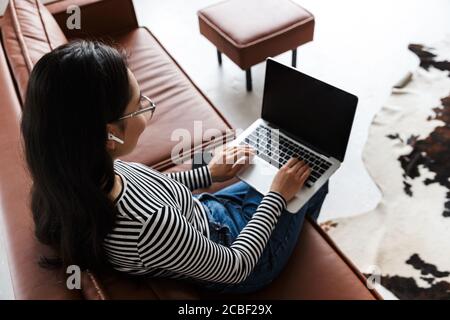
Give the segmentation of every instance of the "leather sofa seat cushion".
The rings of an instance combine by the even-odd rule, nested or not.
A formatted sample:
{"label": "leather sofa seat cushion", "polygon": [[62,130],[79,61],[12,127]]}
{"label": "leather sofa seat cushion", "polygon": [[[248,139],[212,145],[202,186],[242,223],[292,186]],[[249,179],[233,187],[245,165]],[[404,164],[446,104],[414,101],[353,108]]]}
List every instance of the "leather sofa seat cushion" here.
{"label": "leather sofa seat cushion", "polygon": [[10,0],[4,15],[2,25],[2,33],[3,45],[18,88],[20,96],[24,99],[29,76],[34,65],[42,56],[57,47],[67,42],[67,39],[53,17],[42,3],[37,0]]}
{"label": "leather sofa seat cushion", "polygon": [[260,62],[264,61],[267,57],[274,56],[295,48],[313,39],[314,23],[314,15],[290,0],[227,0],[198,11],[200,32],[216,46],[220,51],[224,53],[240,67],[246,69]]}
{"label": "leather sofa seat cushion", "polygon": [[122,160],[138,162],[160,169],[164,169],[172,166],[171,153],[184,137],[184,141],[188,141],[186,149],[207,144],[210,139],[209,134],[213,132],[213,136],[220,137],[230,131],[230,126],[204,95],[197,88],[181,68],[165,50],[155,37],[145,28],[139,28],[114,38],[116,44],[126,50],[128,55],[128,66],[135,76],[140,86],[141,92],[151,98],[157,106],[153,117],[140,137],[136,148]]}

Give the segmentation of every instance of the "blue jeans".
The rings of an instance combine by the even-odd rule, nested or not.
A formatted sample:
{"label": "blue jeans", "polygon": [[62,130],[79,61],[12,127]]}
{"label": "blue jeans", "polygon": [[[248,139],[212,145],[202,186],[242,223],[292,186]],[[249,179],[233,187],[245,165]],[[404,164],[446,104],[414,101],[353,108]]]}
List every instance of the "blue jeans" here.
{"label": "blue jeans", "polygon": [[[328,182],[295,214],[283,211],[260,258],[252,271],[244,281],[236,284],[227,284],[210,282],[199,280],[193,280],[194,284],[206,289],[221,293],[246,293],[256,291],[270,284],[279,274],[286,264],[294,249],[306,215],[309,214],[316,221],[322,205],[328,191]],[[204,206],[209,218],[210,240],[225,246],[230,246],[252,217],[264,196],[242,181],[238,182],[213,194],[205,193],[196,196]]]}

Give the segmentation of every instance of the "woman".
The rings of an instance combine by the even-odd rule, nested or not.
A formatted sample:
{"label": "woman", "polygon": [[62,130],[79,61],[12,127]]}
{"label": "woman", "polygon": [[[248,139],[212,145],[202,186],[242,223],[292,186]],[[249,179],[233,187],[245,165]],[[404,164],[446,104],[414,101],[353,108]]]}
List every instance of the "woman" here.
{"label": "woman", "polygon": [[[253,152],[249,147],[225,148],[216,154],[208,165],[191,171],[167,174],[160,173],[141,164],[122,161],[117,159],[132,151],[155,110],[155,104],[147,97],[141,94],[136,79],[127,67],[123,56],[115,49],[97,42],[77,41],[62,46],[42,57],[35,66],[30,76],[21,125],[26,159],[33,180],[31,206],[36,228],[35,232],[38,239],[54,248],[57,256],[42,258],[41,265],[48,267],[66,267],[73,264],[94,270],[98,270],[109,265],[120,271],[135,275],[163,276],[182,279],[216,291],[229,292],[251,292],[270,283],[282,269],[294,247],[306,212],[312,213],[316,219],[327,190],[327,185],[310,200],[301,211],[293,215],[285,211],[286,204],[302,186],[309,174],[307,166],[297,159],[291,159],[274,178],[270,192],[263,196],[244,183],[237,183],[215,194],[204,193],[193,197],[192,190],[209,186],[212,182],[228,180],[248,164]],[[228,163],[239,158],[246,161]]]}

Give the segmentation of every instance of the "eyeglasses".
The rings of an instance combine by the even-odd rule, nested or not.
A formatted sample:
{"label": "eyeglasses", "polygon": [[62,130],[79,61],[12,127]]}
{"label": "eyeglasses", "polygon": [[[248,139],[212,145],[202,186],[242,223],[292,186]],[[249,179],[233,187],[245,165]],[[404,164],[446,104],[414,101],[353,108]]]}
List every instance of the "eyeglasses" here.
{"label": "eyeglasses", "polygon": [[148,120],[152,120],[153,114],[156,108],[156,105],[151,99],[144,95],[140,96],[139,106],[139,110],[133,112],[125,115],[116,120],[118,121],[133,117],[147,112],[151,112],[150,116]]}

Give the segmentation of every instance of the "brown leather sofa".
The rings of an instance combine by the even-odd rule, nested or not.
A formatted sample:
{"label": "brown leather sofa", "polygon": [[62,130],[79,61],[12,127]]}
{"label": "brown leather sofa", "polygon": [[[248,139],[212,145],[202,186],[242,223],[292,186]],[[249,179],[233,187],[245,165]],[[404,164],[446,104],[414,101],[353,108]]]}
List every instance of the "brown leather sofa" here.
{"label": "brown leather sofa", "polygon": [[[0,50],[0,162],[0,223],[8,259],[15,299],[180,299],[225,298],[230,297],[211,295],[177,280],[132,278],[107,269],[100,274],[83,273],[81,290],[67,290],[65,271],[50,271],[41,269],[37,264],[38,257],[49,250],[35,239],[28,201],[30,182],[21,150],[19,128],[22,100],[31,68],[42,55],[58,45],[77,37],[96,37],[113,42],[125,48],[129,54],[128,64],[136,76],[143,93],[153,98],[158,104],[158,112],[142,136],[135,151],[123,160],[140,162],[160,170],[175,170],[188,169],[188,165],[174,165],[170,159],[170,151],[176,142],[171,141],[170,134],[174,128],[184,128],[193,133],[194,121],[203,121],[203,129],[214,128],[222,132],[217,142],[225,137],[231,126],[186,74],[149,30],[138,25],[131,0],[94,0],[58,1],[44,6],[35,0],[11,0],[1,21],[2,43]],[[231,298],[250,299],[379,299],[379,294],[366,288],[364,278],[321,229],[309,219],[304,226],[295,251],[283,273],[267,288],[255,294]],[[66,25],[68,4],[77,4],[81,6],[82,30],[67,30]],[[201,137],[194,140],[187,156],[204,148],[210,143]],[[218,184],[209,190],[217,190],[226,184]]]}

